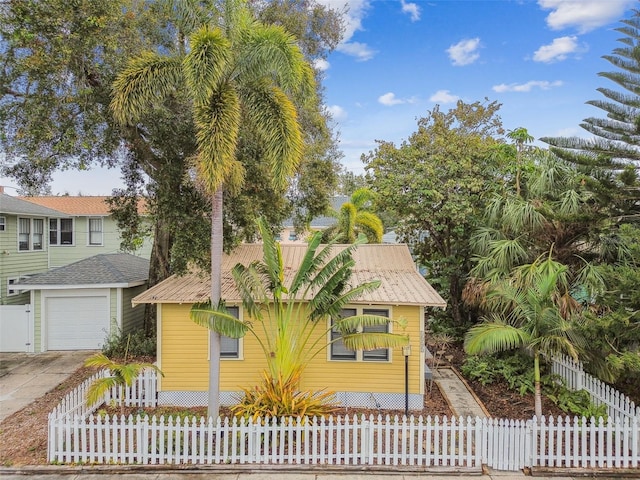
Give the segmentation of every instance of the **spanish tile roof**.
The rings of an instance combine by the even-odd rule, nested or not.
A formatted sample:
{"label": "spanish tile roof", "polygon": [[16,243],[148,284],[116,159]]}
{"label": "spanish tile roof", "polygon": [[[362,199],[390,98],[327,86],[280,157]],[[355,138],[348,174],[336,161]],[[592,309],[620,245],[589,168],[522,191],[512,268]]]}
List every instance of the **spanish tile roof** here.
{"label": "spanish tile roof", "polygon": [[[381,286],[372,292],[363,294],[354,304],[376,304],[409,305],[446,307],[446,303],[417,270],[407,246],[403,244],[372,244],[359,246],[354,253],[355,264],[351,279],[353,286],[377,279],[381,281]],[[210,279],[208,274],[200,272],[180,276],[174,275],[132,299],[134,304],[149,303],[192,303],[208,301],[210,294]],[[241,302],[240,296],[230,272],[237,263],[248,265],[251,261],[262,259],[262,244],[242,244],[223,258],[222,298],[229,302]],[[307,244],[281,244],[283,259],[285,267],[285,283],[289,284],[301,263],[307,248]],[[346,245],[336,245],[336,251],[344,249]]]}
{"label": "spanish tile roof", "polygon": [[[18,197],[21,199],[29,202],[60,211],[67,215],[83,216],[86,215],[102,215],[106,216],[110,215],[110,210],[107,202],[108,196],[72,196],[65,195],[61,196],[40,196]],[[138,206],[139,213],[144,213],[144,199],[140,199]]]}
{"label": "spanish tile roof", "polygon": [[20,282],[20,288],[50,286],[63,287],[87,285],[132,286],[144,283],[148,279],[149,263],[147,259],[124,253],[116,253],[114,254],[101,254],[81,260],[71,264],[53,269],[43,273],[34,275]]}
{"label": "spanish tile roof", "polygon": [[18,197],[11,196],[0,192],[0,213],[35,216],[58,217],[62,215],[61,212],[47,207],[35,204],[31,202],[25,201]]}

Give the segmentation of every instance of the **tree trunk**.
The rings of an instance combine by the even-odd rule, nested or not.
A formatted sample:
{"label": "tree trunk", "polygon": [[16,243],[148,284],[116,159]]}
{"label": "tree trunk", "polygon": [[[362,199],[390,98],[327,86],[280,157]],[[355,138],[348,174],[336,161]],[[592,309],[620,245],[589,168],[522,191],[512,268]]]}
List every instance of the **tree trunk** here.
{"label": "tree trunk", "polygon": [[[211,257],[211,304],[214,308],[219,304],[221,296],[223,241],[223,190],[220,186],[212,196]],[[216,419],[219,415],[219,395],[220,373],[220,335],[211,329],[209,331],[209,359],[210,363],[209,382],[208,409],[208,416]]]}
{"label": "tree trunk", "polygon": [[539,421],[542,416],[541,388],[540,363],[539,354],[536,350],[534,353],[534,376],[535,398],[534,402],[535,404],[535,415]]}
{"label": "tree trunk", "polygon": [[[164,227],[162,220],[158,219],[154,228],[154,238],[150,260],[148,286],[149,288],[159,283],[171,275],[170,264],[171,236],[168,229]],[[149,335],[155,332],[156,328],[156,313],[157,309],[155,304],[146,304],[144,322],[143,326],[146,334]]]}

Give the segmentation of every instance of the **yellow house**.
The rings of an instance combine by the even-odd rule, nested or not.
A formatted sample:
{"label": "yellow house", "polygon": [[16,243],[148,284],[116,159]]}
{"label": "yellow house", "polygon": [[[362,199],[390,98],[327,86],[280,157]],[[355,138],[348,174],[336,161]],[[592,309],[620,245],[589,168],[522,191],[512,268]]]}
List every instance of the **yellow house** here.
{"label": "yellow house", "polygon": [[[425,386],[425,307],[445,307],[446,303],[417,270],[407,246],[402,244],[367,244],[358,246],[353,256],[355,263],[351,279],[353,286],[372,280],[381,280],[381,286],[373,292],[364,294],[346,308],[345,315],[364,314],[368,313],[406,320],[407,325],[404,331],[410,337],[410,348],[382,349],[367,351],[348,351],[342,344],[338,334],[332,330],[330,317],[324,320],[325,324],[314,330],[321,351],[305,366],[301,387],[306,390],[328,390],[334,392],[337,402],[344,406],[389,409],[404,409],[407,398],[409,409],[422,409]],[[193,273],[183,276],[173,276],[134,298],[132,304],[157,303],[158,366],[165,373],[159,382],[159,403],[166,405],[195,406],[206,405],[208,385],[208,331],[191,320],[189,314],[192,304],[209,300],[210,284],[209,275]],[[241,339],[221,338],[220,405],[233,405],[242,394],[241,388],[257,385],[266,366],[264,354],[255,337],[249,334]],[[229,272],[238,263],[247,264],[262,257],[262,245],[245,243],[223,258],[222,295],[228,309],[244,320],[240,295]],[[302,261],[307,246],[303,244],[281,244],[286,273],[293,275]],[[397,332],[398,326],[391,323],[388,328]]]}

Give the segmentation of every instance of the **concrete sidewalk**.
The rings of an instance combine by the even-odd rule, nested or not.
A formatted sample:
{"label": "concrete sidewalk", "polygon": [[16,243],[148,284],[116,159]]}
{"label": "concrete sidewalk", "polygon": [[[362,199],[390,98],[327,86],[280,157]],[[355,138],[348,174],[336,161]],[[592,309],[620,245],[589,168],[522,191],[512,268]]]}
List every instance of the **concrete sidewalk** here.
{"label": "concrete sidewalk", "polygon": [[9,416],[25,407],[64,381],[83,364],[84,360],[96,352],[83,350],[81,351],[51,351],[37,354],[15,353],[0,353],[0,422]]}

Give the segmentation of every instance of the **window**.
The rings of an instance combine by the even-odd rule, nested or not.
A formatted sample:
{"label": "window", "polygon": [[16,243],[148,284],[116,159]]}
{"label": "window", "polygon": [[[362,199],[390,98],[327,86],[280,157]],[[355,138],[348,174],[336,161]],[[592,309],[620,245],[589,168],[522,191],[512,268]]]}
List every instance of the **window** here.
{"label": "window", "polygon": [[49,224],[49,241],[50,245],[73,245],[73,219],[69,218],[62,218],[58,219],[50,219]]}
{"label": "window", "polygon": [[[346,349],[342,341],[340,332],[336,331],[333,327],[331,330],[331,341],[330,360],[337,360],[366,361],[387,361],[390,360],[389,349],[380,349],[364,351],[354,351]],[[374,315],[386,317],[390,317],[388,309],[368,309],[346,308],[341,311],[340,318],[343,318],[356,315]],[[389,324],[384,325],[380,325],[364,327],[361,331],[387,333],[389,332]],[[333,326],[333,318],[332,320],[332,328]]]}
{"label": "window", "polygon": [[6,217],[2,216],[0,216],[0,231],[5,231],[6,227]]}
{"label": "window", "polygon": [[[375,349],[377,350],[364,351],[362,352],[363,360],[368,361],[385,361],[389,359],[389,349]],[[378,309],[363,309],[363,315],[373,315],[386,317],[390,316],[388,310]],[[384,325],[378,325],[365,327],[363,330],[365,332],[388,333],[388,324]]]}
{"label": "window", "polygon": [[298,240],[298,237],[295,231],[291,231],[289,234],[289,241],[294,241]]}
{"label": "window", "polygon": [[89,245],[102,245],[103,241],[102,228],[102,218],[89,218],[88,223],[89,221]]}
{"label": "window", "polygon": [[7,295],[10,296],[19,295],[22,291],[14,288],[13,289],[13,285],[19,283],[20,278],[18,277],[14,277],[12,278],[7,278]]}
{"label": "window", "polygon": [[[232,338],[222,335],[221,334],[220,339],[221,346],[220,355],[221,358],[233,358],[237,359],[240,358],[239,339],[235,338]],[[235,306],[236,307],[227,307],[228,313],[232,315],[236,318],[239,318],[239,307]]]}
{"label": "window", "polygon": [[44,234],[44,220],[40,219],[18,218],[18,251],[43,250],[44,246],[43,244]]}
{"label": "window", "polygon": [[[332,318],[331,341],[331,359],[336,360],[356,360],[357,352],[353,350],[349,350],[345,347],[341,337],[341,333],[335,328],[333,319]],[[358,311],[355,309],[341,309],[340,318],[344,318],[356,315]]]}

